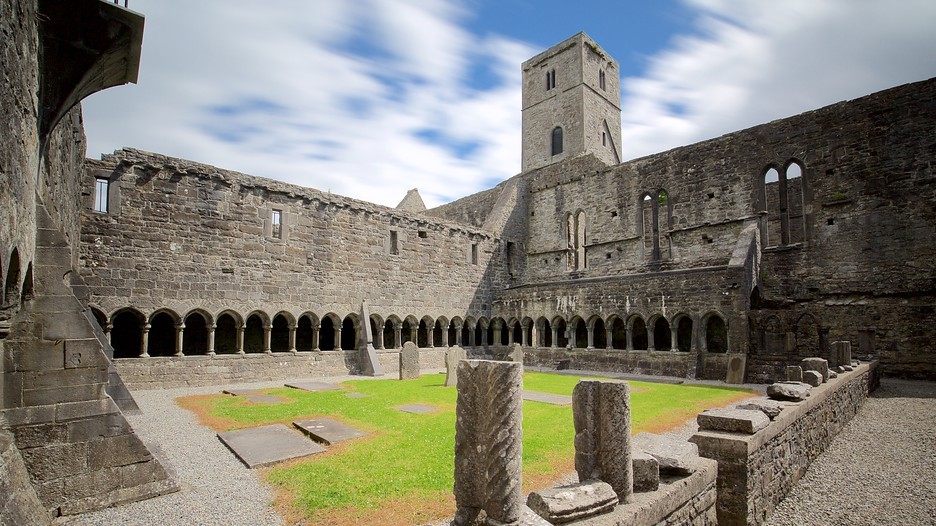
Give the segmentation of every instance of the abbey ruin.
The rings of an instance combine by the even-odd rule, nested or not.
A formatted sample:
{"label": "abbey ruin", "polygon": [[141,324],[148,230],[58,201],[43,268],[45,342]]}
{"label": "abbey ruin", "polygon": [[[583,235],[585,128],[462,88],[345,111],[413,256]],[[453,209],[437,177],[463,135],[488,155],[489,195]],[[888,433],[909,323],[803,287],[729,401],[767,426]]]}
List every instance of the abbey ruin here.
{"label": "abbey ruin", "polygon": [[[0,471],[28,476],[21,493],[52,514],[69,514],[172,491],[172,481],[122,417],[134,405],[124,389],[208,384],[367,372],[368,345],[384,371],[395,371],[404,342],[418,345],[424,366],[443,367],[446,348],[459,344],[472,357],[501,356],[519,342],[527,365],[759,383],[786,379],[786,367],[811,356],[837,361],[831,341],[851,341],[855,358],[879,361],[883,375],[935,380],[936,364],[936,79],[913,83],[636,160],[622,162],[619,72],[615,59],[582,32],[523,63],[523,170],[494,188],[427,211],[414,191],[396,209],[131,148],[87,160],[79,100],[106,87],[135,81],[142,38],[142,16],[101,0],[15,0],[0,4],[1,54],[0,281],[3,285],[0,315]],[[5,492],[0,509],[16,509]],[[84,16],[77,26],[62,21]]]}

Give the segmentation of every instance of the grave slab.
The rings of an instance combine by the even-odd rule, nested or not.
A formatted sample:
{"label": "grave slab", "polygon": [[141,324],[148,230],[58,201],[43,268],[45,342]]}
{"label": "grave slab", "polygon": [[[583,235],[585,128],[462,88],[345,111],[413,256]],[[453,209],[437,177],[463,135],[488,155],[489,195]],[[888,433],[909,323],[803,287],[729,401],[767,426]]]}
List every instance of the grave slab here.
{"label": "grave slab", "polygon": [[408,404],[406,405],[396,406],[395,409],[406,412],[418,414],[425,414],[434,412],[438,410],[438,408],[422,404]]}
{"label": "grave slab", "polygon": [[523,390],[523,400],[540,402],[545,403],[562,406],[567,406],[572,405],[574,399],[570,396],[548,393]]}
{"label": "grave slab", "polygon": [[323,443],[326,445],[332,445],[339,442],[363,436],[367,436],[365,432],[332,419],[322,418],[298,421],[294,421],[293,425],[317,442]]}
{"label": "grave slab", "polygon": [[335,390],[339,390],[342,388],[335,384],[316,381],[305,381],[301,382],[296,382],[284,385],[287,387],[312,392]]}
{"label": "grave slab", "polygon": [[253,403],[274,404],[282,403],[286,401],[285,399],[276,396],[259,393],[257,394],[245,395],[244,398],[249,401]]}
{"label": "grave slab", "polygon": [[284,461],[325,451],[324,447],[309,440],[300,434],[292,431],[283,424],[274,424],[259,427],[218,433],[218,437],[232,452],[240,460],[250,469],[272,465]]}
{"label": "grave slab", "polygon": [[224,390],[223,389],[223,393],[235,396],[244,396],[256,394],[260,394],[258,389],[241,388],[229,388]]}

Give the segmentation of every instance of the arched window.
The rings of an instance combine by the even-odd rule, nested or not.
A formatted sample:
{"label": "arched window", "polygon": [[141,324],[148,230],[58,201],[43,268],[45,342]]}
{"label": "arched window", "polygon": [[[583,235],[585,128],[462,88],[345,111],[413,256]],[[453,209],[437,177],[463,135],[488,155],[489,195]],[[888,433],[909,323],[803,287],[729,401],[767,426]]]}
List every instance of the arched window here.
{"label": "arched window", "polygon": [[575,214],[569,214],[566,219],[568,260],[567,263],[569,271],[586,269],[586,217],[584,211],[580,211]]}
{"label": "arched window", "polygon": [[563,133],[562,128],[557,126],[552,130],[551,139],[551,155],[553,156],[561,154],[563,151]]}
{"label": "arched window", "polygon": [[546,92],[556,87],[556,75],[555,68],[546,72]]}
{"label": "arched window", "polygon": [[605,73],[603,69],[602,69],[600,70],[599,71],[599,86],[601,90],[605,91],[606,89],[606,78]]}
{"label": "arched window", "polygon": [[[656,192],[644,194],[640,202],[638,220],[640,224],[645,257],[649,262],[657,262],[671,257],[668,231],[672,228],[669,197],[666,191],[662,189]],[[661,242],[661,231],[667,232],[667,236]]]}
{"label": "arched window", "polygon": [[803,166],[799,161],[791,160],[783,172],[771,167],[764,172],[759,181],[755,211],[764,214],[761,223],[761,236],[765,246],[777,246],[794,244],[805,241],[805,197],[806,185]]}

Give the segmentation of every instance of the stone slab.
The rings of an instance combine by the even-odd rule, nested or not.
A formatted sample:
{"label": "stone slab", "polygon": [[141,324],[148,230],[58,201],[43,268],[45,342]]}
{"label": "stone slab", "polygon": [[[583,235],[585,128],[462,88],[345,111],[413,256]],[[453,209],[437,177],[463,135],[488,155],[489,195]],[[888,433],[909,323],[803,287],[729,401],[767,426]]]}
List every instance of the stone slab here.
{"label": "stone slab", "polygon": [[229,388],[222,391],[225,394],[236,396],[244,396],[251,395],[260,393],[258,389],[238,388]]}
{"label": "stone slab", "polygon": [[527,499],[527,506],[541,517],[553,524],[561,524],[608,512],[612,510],[618,503],[617,495],[609,484],[599,481],[592,481],[545,489],[530,493]]}
{"label": "stone slab", "polygon": [[422,404],[408,404],[406,405],[396,406],[395,409],[405,412],[417,414],[426,414],[434,412],[438,410],[438,408]]}
{"label": "stone slab", "polygon": [[753,434],[769,425],[770,419],[760,410],[717,408],[704,411],[697,415],[697,422],[701,430],[709,430],[748,434]]}
{"label": "stone slab", "polygon": [[312,392],[335,390],[343,389],[338,385],[325,382],[313,381],[307,381],[303,382],[296,382],[284,385],[287,387]]}
{"label": "stone slab", "polygon": [[271,404],[276,404],[286,402],[287,400],[276,396],[264,394],[260,393],[261,394],[257,394],[247,395],[243,397],[250,402],[254,403]]}
{"label": "stone slab", "polygon": [[797,402],[805,400],[809,395],[809,390],[812,388],[807,384],[800,382],[778,382],[768,386],[766,392],[769,398],[776,400]]}
{"label": "stone slab", "polygon": [[770,420],[774,420],[780,413],[783,409],[783,405],[774,400],[764,399],[754,399],[734,406],[738,409],[755,410],[761,410]]}
{"label": "stone slab", "polygon": [[639,433],[633,437],[633,447],[641,450],[657,459],[661,473],[681,475],[685,475],[693,473],[695,469],[695,462],[699,457],[697,444],[675,440],[664,436],[647,433]]}
{"label": "stone slab", "polygon": [[291,430],[283,424],[274,424],[253,428],[217,433],[218,437],[232,452],[240,460],[250,469],[272,465],[284,461],[326,451],[324,447],[309,440],[302,435]]}
{"label": "stone slab", "polygon": [[323,443],[329,445],[359,437],[366,436],[365,432],[332,419],[324,418],[318,419],[311,419],[299,421],[294,421],[293,425],[317,442]]}
{"label": "stone slab", "polygon": [[573,399],[571,396],[524,390],[522,395],[524,401],[533,401],[551,404],[553,405],[566,406],[572,405]]}

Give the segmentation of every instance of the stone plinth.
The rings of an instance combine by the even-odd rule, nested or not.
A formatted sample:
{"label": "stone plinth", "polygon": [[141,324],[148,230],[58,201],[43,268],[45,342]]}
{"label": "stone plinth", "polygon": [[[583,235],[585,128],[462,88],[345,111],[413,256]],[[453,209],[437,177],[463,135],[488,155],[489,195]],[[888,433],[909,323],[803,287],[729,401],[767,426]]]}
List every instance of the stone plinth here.
{"label": "stone plinth", "polygon": [[476,360],[465,360],[458,364],[455,447],[455,478],[454,491],[457,508],[454,522],[455,526],[466,526],[473,523],[483,510],[490,524],[515,524],[519,522],[523,505],[522,490],[522,364]]}
{"label": "stone plinth", "polygon": [[590,380],[581,380],[573,390],[573,417],[575,428],[575,464],[579,479],[583,481],[600,480],[609,483],[620,501],[626,503],[633,490],[633,478],[631,454],[629,385],[625,383]]}
{"label": "stone plinth", "polygon": [[697,415],[697,421],[699,428],[705,430],[722,431],[736,433],[752,434],[766,427],[771,420],[760,410],[715,408],[707,410]]}
{"label": "stone plinth", "polygon": [[837,341],[832,343],[832,353],[837,356],[838,364],[841,366],[850,368],[852,365],[851,341]]}

